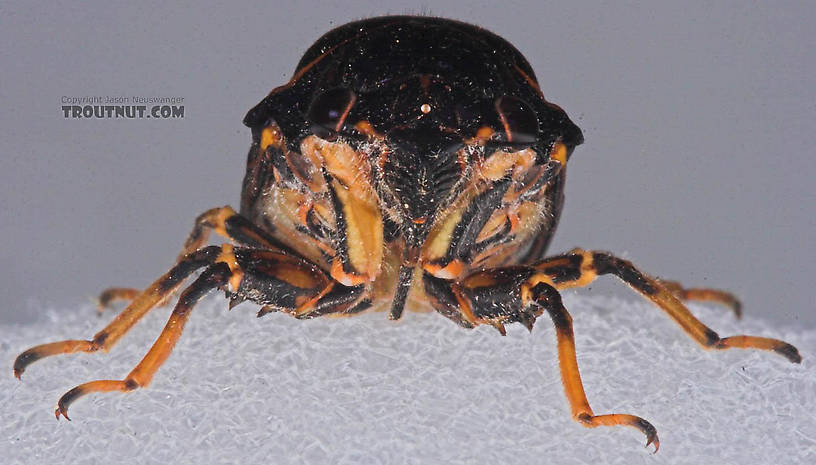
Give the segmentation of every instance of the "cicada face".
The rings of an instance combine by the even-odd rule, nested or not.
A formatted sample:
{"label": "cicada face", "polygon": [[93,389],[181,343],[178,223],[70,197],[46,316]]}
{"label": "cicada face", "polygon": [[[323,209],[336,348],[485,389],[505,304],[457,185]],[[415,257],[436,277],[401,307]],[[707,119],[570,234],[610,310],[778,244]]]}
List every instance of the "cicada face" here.
{"label": "cicada face", "polygon": [[325,34],[303,56],[291,81],[273,91],[246,115],[245,123],[254,130],[240,212],[330,272],[333,278],[347,286],[363,285],[383,288],[382,296],[398,293],[391,316],[398,315],[416,272],[451,280],[480,267],[531,263],[542,256],[554,230],[562,203],[564,166],[574,147],[582,142],[582,134],[561,108],[546,101],[525,58],[507,41],[478,27],[445,19],[420,17],[382,17],[349,24]]}

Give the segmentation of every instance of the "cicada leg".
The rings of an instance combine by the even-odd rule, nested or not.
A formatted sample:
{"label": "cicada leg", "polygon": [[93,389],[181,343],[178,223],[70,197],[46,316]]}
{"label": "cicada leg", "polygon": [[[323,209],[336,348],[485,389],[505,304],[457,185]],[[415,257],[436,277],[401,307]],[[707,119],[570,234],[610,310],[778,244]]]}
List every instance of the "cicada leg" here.
{"label": "cicada leg", "polygon": [[134,390],[140,387],[147,387],[160,366],[165,362],[182,333],[184,326],[195,303],[209,291],[226,283],[231,276],[231,272],[228,265],[222,262],[210,266],[197,278],[195,282],[183,291],[165,327],[159,337],[139,364],[123,380],[98,380],[85,383],[78,386],[65,393],[59,400],[55,414],[57,418],[61,415],[70,420],[68,416],[68,406],[80,397],[93,392],[104,392],[117,391],[126,392]]}
{"label": "cicada leg", "polygon": [[487,324],[494,326],[504,335],[506,323],[519,322],[531,330],[536,319],[545,311],[550,315],[556,330],[559,364],[562,381],[573,419],[587,427],[623,425],[636,428],[647,437],[647,446],[654,443],[656,451],[659,447],[659,438],[653,425],[643,418],[634,415],[618,413],[597,415],[592,410],[586,397],[577,362],[571,316],[563,304],[560,296],[548,276],[526,267],[488,270],[475,273],[458,282],[444,280],[425,273],[423,281],[426,293],[440,312],[466,327]]}
{"label": "cicada leg", "polygon": [[692,301],[702,297],[711,297],[720,302],[729,300],[724,294],[714,295],[712,290],[685,290],[671,283],[667,285],[642,273],[630,262],[614,256],[607,252],[591,251],[576,249],[566,254],[548,258],[534,265],[535,269],[549,277],[558,289],[588,285],[600,275],[611,274],[616,276],[667,313],[687,334],[705,348],[716,349],[749,348],[773,351],[785,357],[793,363],[801,363],[801,357],[797,349],[790,344],[780,340],[756,336],[740,335],[722,338],[715,332],[699,321],[677,297],[678,292]]}
{"label": "cicada leg", "polygon": [[[293,252],[290,248],[279,241],[241,215],[237,213],[229,206],[209,209],[195,219],[193,228],[185,241],[181,252],[177,260],[179,261],[189,254],[204,246],[207,242],[212,231],[214,231],[223,237],[230,239],[238,245],[257,248],[265,248],[284,251]],[[116,301],[130,301],[141,293],[141,289],[115,287],[106,289],[100,294],[97,300],[99,309],[109,308]],[[164,304],[173,294],[169,294],[162,303],[161,301],[157,306]]]}
{"label": "cicada leg", "polygon": [[[662,283],[645,275],[630,263],[605,252],[587,251],[576,249],[567,254],[546,259],[535,265],[490,269],[472,273],[461,279],[444,279],[436,277],[426,271],[423,276],[423,287],[432,304],[440,313],[465,327],[487,324],[494,326],[501,334],[505,334],[505,323],[520,322],[531,330],[536,319],[544,311],[548,312],[555,326],[562,380],[573,418],[588,427],[612,425],[623,425],[637,428],[647,436],[647,444],[653,443],[659,447],[656,430],[649,422],[637,416],[626,414],[595,415],[587,402],[577,363],[571,317],[562,303],[558,290],[567,288],[587,285],[602,274],[613,274],[660,307],[691,337],[704,347],[716,349],[749,348],[774,351],[795,363],[802,361],[798,350],[790,344],[780,340],[762,337],[741,335],[722,338],[694,317],[675,295],[681,291],[688,292],[677,285],[670,289]],[[692,297],[700,296],[692,292]]]}
{"label": "cicada leg", "polygon": [[90,340],[68,340],[45,344],[33,347],[20,354],[15,360],[13,370],[15,377],[20,378],[28,365],[42,358],[53,355],[80,352],[94,352],[100,350],[107,351],[147,313],[167,296],[172,294],[188,276],[198,269],[213,263],[222,249],[214,246],[201,249],[188,255],[180,261],[169,271],[160,277],[137,296],[113,321],[100,331]]}
{"label": "cicada leg", "polygon": [[195,303],[208,292],[217,288],[224,288],[233,299],[250,300],[263,305],[259,316],[272,311],[286,312],[297,318],[310,318],[328,313],[351,314],[365,309],[370,303],[365,285],[344,286],[314,264],[298,256],[266,249],[236,248],[229,243],[220,247],[214,246],[202,248],[188,255],[140,295],[110,324],[90,340],[70,340],[36,346],[19,355],[14,364],[14,374],[19,378],[29,364],[44,357],[63,353],[92,352],[102,349],[107,350],[133,326],[144,314],[177,288],[196,269],[206,267],[198,279],[183,291],[164,329],[142,361],[124,379],[91,381],[68,391],[59,401],[56,416],[67,416],[68,406],[79,397],[89,393],[117,391],[126,392],[148,385],[159,368],[169,356],[179,337]]}
{"label": "cicada leg", "polygon": [[111,287],[113,288],[108,288],[101,292],[97,299],[98,312],[102,313],[106,309],[111,307],[115,302],[126,301],[128,302],[134,300],[142,291],[139,289],[133,288],[129,288]]}
{"label": "cicada leg", "polygon": [[709,302],[718,304],[729,308],[735,315],[738,320],[742,315],[742,305],[738,298],[729,292],[718,289],[706,288],[686,288],[679,282],[670,280],[658,279],[659,284],[668,290],[677,298],[682,301],[693,302]]}

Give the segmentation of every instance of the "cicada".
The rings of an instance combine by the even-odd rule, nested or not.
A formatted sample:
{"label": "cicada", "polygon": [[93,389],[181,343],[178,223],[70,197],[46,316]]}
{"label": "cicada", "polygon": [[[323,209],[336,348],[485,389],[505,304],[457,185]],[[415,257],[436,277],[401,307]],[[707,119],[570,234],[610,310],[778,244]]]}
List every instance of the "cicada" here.
{"label": "cicada", "polygon": [[[226,205],[199,215],[174,267],[143,290],[113,289],[102,294],[103,305],[124,297],[132,301],[112,322],[89,340],[70,340],[36,346],[20,354],[13,366],[18,378],[32,361],[56,354],[108,350],[149,311],[180,293],[167,325],[141,362],[124,379],[91,381],[68,391],[58,402],[57,419],[77,398],[93,392],[130,391],[148,385],[177,342],[196,302],[211,290],[224,290],[232,306],[246,300],[262,305],[259,313],[284,312],[301,319],[385,310],[391,320],[401,319],[405,309],[435,311],[466,329],[489,324],[505,335],[505,325],[518,322],[532,330],[535,320],[546,312],[555,326],[561,376],[573,418],[584,426],[626,425],[639,429],[656,448],[660,446],[655,428],[641,417],[622,413],[596,415],[587,401],[578,368],[571,318],[558,291],[588,284],[601,275],[613,274],[660,308],[702,347],[713,349],[750,348],[774,351],[797,363],[802,359],[794,346],[780,340],[751,336],[722,337],[692,316],[683,300],[713,300],[740,310],[733,295],[715,289],[690,289],[646,275],[630,262],[603,251],[575,249],[560,255],[545,255],[563,207],[566,167],[575,148],[583,142],[582,132],[559,106],[546,100],[531,66],[513,44],[479,27],[448,19],[393,15],[349,23],[328,32],[306,51],[289,81],[271,91],[243,120],[253,134],[238,212]],[[207,245],[211,230],[228,240],[222,246]],[[202,270],[190,285],[184,284],[197,270]]]}

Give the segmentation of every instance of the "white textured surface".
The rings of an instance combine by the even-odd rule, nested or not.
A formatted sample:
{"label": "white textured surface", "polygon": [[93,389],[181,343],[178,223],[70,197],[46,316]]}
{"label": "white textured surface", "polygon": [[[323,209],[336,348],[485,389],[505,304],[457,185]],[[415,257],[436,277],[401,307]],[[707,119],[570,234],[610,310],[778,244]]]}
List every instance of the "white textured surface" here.
{"label": "white textured surface", "polygon": [[50,316],[31,326],[0,326],[0,351],[7,370],[0,378],[0,403],[3,407],[0,443],[3,464],[72,463],[206,464],[217,463],[451,464],[546,463],[569,464],[816,463],[816,377],[814,373],[816,329],[779,330],[749,316],[740,322],[721,309],[694,307],[694,311],[723,336],[742,332],[786,339],[800,349],[805,361],[797,366],[774,354],[749,351],[706,352],[698,348],[665,315],[645,302],[567,296],[565,301],[573,314],[580,365],[589,400],[596,413],[622,412],[643,416],[657,427],[662,444],[659,454],[651,456],[640,433],[627,427],[585,429],[570,419],[556,364],[554,332],[547,316],[541,318],[532,334],[514,324],[503,339],[492,327],[467,332],[436,314],[409,314],[399,323],[388,322],[382,313],[346,319],[300,321],[278,314],[253,319],[253,306],[245,303],[228,313],[222,297],[206,299],[196,308],[178,347],[147,389],[128,394],[104,394],[85,397],[70,407],[71,422],[54,420],[53,407],[60,394],[83,381],[122,377],[141,358],[163,325],[170,308],[155,310],[108,354],[82,354],[44,360],[30,366],[20,383],[10,375],[15,354],[36,343],[93,335],[112,315],[98,318],[90,307],[79,309],[70,316]]}

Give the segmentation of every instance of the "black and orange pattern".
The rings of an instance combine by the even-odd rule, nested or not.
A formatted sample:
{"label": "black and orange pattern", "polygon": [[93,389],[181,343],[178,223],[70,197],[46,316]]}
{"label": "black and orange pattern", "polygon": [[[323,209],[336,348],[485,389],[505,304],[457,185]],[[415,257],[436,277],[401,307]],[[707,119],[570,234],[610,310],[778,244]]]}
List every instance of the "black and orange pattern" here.
{"label": "black and orange pattern", "polygon": [[[197,300],[215,288],[226,292],[232,307],[245,300],[262,305],[258,315],[281,311],[298,318],[353,315],[368,309],[387,310],[391,319],[400,319],[405,310],[436,311],[465,328],[488,324],[505,334],[505,324],[518,322],[530,329],[545,311],[555,325],[562,379],[574,419],[586,426],[623,425],[637,428],[658,448],[657,430],[643,418],[627,414],[595,415],[588,404],[578,368],[571,319],[558,290],[587,285],[600,275],[613,274],[658,306],[705,349],[752,348],[773,351],[796,363],[802,359],[794,346],[775,339],[752,336],[721,337],[690,314],[682,300],[707,300],[727,305],[739,314],[741,304],[729,293],[712,289],[691,289],[647,276],[627,261],[605,252],[576,250],[560,256],[545,257],[563,205],[566,165],[575,147],[583,142],[582,132],[559,106],[546,101],[528,61],[507,41],[481,28],[454,21],[430,17],[391,16],[354,22],[328,32],[306,52],[289,82],[275,89],[246,115],[244,122],[253,133],[238,212],[227,206],[209,210],[198,217],[174,267],[144,290],[113,288],[100,295],[101,307],[118,300],[131,300],[123,312],[90,340],[69,340],[36,346],[20,354],[13,366],[18,378],[32,362],[51,355],[108,350],[151,309],[171,299],[193,273],[202,270],[196,281],[182,290],[165,329],[139,364],[122,380],[91,381],[69,391],[60,399],[55,415],[68,417],[68,406],[79,397],[93,392],[126,391],[147,386],[174,346]],[[229,241],[221,246],[207,246],[212,230]]]}

